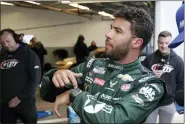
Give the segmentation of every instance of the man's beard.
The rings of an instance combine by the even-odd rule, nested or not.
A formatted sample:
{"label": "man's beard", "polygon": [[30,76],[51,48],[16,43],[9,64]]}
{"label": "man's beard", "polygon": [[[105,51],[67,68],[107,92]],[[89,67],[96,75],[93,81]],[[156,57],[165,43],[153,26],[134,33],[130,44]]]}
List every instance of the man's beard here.
{"label": "man's beard", "polygon": [[124,43],[121,45],[119,45],[114,48],[109,52],[105,50],[105,53],[106,57],[112,60],[117,61],[124,59],[126,57],[130,50],[131,38],[130,40],[125,43]]}

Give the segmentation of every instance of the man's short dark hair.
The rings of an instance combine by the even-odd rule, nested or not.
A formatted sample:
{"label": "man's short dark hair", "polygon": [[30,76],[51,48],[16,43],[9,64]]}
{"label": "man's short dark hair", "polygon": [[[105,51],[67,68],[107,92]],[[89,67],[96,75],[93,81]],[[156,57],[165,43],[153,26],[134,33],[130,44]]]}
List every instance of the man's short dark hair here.
{"label": "man's short dark hair", "polygon": [[158,38],[161,37],[172,37],[172,34],[168,31],[163,31],[159,33]]}
{"label": "man's short dark hair", "polygon": [[0,37],[6,32],[10,33],[13,37],[16,43],[23,43],[22,40],[23,40],[21,36],[25,36],[24,35],[23,33],[19,34],[15,33],[15,31],[11,29],[7,28],[9,29],[4,29],[0,31]]}
{"label": "man's short dark hair", "polygon": [[151,17],[144,9],[131,6],[124,6],[123,8],[114,14],[115,17],[122,18],[126,20],[131,23],[131,31],[132,35],[136,37],[141,38],[143,39],[143,43],[141,47],[141,49],[142,51],[147,44],[148,44],[151,39],[153,32],[153,23]]}

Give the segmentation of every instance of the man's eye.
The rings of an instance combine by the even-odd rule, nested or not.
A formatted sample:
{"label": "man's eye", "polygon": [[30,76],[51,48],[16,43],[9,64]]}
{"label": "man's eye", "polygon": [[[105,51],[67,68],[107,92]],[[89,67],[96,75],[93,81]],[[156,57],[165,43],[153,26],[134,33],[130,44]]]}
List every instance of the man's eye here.
{"label": "man's eye", "polygon": [[122,33],[118,30],[116,30],[117,33]]}

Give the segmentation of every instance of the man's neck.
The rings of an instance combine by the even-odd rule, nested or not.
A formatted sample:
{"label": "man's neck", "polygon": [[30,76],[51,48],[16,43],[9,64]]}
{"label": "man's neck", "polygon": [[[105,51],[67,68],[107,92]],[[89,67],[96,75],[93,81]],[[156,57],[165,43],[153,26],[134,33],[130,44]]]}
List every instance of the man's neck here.
{"label": "man's neck", "polygon": [[165,53],[161,53],[163,56],[168,55],[170,53],[170,49],[167,50],[169,51]]}
{"label": "man's neck", "polygon": [[128,64],[134,62],[138,59],[139,55],[138,53],[134,52],[129,52],[126,57],[119,61],[118,62],[118,63],[123,64]]}
{"label": "man's neck", "polygon": [[16,51],[19,47],[20,44],[17,43],[13,49],[11,49],[13,50],[9,52],[13,52]]}

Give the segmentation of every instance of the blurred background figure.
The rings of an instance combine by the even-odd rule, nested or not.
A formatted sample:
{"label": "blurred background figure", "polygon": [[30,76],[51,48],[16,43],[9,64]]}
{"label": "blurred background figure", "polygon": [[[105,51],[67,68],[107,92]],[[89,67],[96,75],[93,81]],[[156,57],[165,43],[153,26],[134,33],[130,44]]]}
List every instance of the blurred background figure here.
{"label": "blurred background figure", "polygon": [[85,39],[83,35],[79,35],[76,43],[74,47],[74,54],[76,55],[77,65],[81,63],[85,62],[89,54],[88,48],[86,44],[84,42]]}
{"label": "blurred background figure", "polygon": [[97,49],[99,47],[96,46],[96,42],[94,40],[90,43],[92,44],[88,47],[89,52],[91,52]]}
{"label": "blurred background figure", "polygon": [[56,57],[57,61],[62,60],[68,57],[68,51],[64,49],[57,49],[53,51],[53,55]]}
{"label": "blurred background figure", "polygon": [[41,67],[41,71],[43,76],[43,70],[45,61],[44,60],[44,55],[47,55],[47,53],[46,49],[45,49],[43,44],[40,42],[35,42],[33,39],[32,43],[33,43],[31,47],[31,48],[37,55],[40,61]]}

